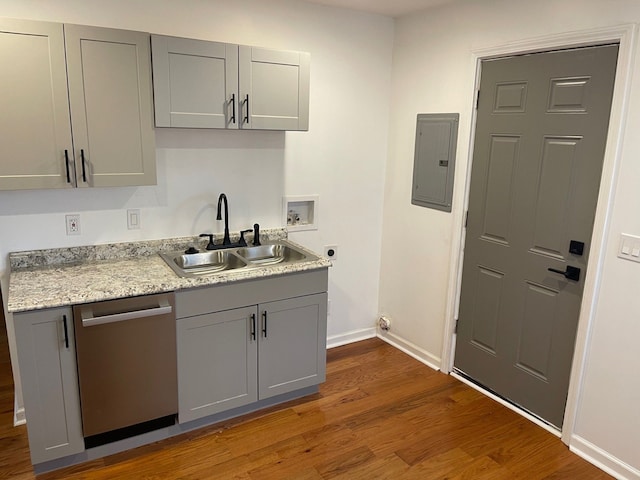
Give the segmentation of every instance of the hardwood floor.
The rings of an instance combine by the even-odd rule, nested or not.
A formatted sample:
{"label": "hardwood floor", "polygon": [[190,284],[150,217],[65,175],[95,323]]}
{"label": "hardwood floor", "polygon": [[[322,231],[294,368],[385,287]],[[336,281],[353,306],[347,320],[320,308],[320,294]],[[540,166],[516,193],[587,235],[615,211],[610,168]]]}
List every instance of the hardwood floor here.
{"label": "hardwood floor", "polygon": [[434,371],[378,339],[369,340],[328,350],[327,380],[318,394],[255,414],[99,460],[35,477],[30,466],[25,426],[12,428],[13,399],[5,332],[0,340],[1,379],[0,402],[0,478],[49,480],[54,479],[302,479],[309,480],[332,479],[475,479],[546,479],[603,479],[612,478],[570,452],[556,437],[449,376]]}

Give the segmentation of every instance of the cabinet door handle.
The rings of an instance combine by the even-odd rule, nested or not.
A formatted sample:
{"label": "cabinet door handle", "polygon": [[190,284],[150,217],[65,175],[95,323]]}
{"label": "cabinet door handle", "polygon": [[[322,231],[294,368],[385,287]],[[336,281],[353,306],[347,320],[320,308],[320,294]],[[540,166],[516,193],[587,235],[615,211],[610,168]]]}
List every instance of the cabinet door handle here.
{"label": "cabinet door handle", "polygon": [[69,162],[69,158],[68,151],[69,150],[65,149],[65,159],[66,175],[67,183],[71,183],[70,175]]}
{"label": "cabinet door handle", "polygon": [[69,339],[68,335],[67,316],[65,315],[63,315],[63,324],[64,336],[65,348],[69,349]]}
{"label": "cabinet door handle", "polygon": [[243,103],[245,104],[245,115],[243,119],[243,123],[249,123],[249,96],[247,93],[245,99]]}
{"label": "cabinet door handle", "polygon": [[235,97],[235,93],[233,93],[231,98],[232,110],[231,122],[234,124],[236,123],[236,116]]}
{"label": "cabinet door handle", "polygon": [[262,315],[263,319],[262,333],[264,338],[267,338],[267,311],[263,311]]}
{"label": "cabinet door handle", "polygon": [[156,307],[138,310],[101,316],[95,316],[91,305],[84,306],[81,311],[82,326],[85,327],[138,319],[152,316],[169,314],[173,311],[172,307],[166,299],[161,299]]}
{"label": "cabinet door handle", "polygon": [[254,313],[255,314],[251,314],[251,328],[250,335],[252,339],[252,340],[256,340],[256,314]]}
{"label": "cabinet door handle", "polygon": [[81,149],[81,158],[82,170],[82,174],[83,182],[87,183],[86,169],[85,162],[85,158],[84,151],[85,150]]}

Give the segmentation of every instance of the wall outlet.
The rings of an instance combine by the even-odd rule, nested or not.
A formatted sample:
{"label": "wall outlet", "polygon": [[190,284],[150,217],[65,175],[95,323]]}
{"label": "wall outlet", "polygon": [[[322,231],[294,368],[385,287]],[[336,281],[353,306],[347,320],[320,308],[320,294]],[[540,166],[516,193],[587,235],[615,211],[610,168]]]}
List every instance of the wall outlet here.
{"label": "wall outlet", "polygon": [[66,227],[66,235],[81,235],[80,222],[80,214],[69,214],[65,215]]}
{"label": "wall outlet", "polygon": [[328,258],[330,260],[337,260],[337,249],[338,249],[337,245],[329,245],[324,247],[324,256]]}

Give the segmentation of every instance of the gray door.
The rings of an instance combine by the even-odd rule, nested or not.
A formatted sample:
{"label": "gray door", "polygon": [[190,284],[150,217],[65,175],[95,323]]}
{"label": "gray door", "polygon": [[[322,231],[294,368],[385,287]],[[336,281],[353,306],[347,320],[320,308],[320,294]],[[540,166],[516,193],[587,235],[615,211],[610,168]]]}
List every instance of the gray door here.
{"label": "gray door", "polygon": [[610,45],[483,61],[471,182],[455,360],[456,369],[501,396],[559,427],[563,420],[576,331],[599,186],[609,118],[618,47]]}

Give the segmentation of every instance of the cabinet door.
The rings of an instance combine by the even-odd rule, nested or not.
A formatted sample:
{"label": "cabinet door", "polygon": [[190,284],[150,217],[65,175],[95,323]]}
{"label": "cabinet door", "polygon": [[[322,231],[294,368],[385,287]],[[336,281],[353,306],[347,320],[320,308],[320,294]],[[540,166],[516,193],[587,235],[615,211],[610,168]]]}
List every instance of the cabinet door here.
{"label": "cabinet door", "polygon": [[257,401],[257,371],[256,306],[185,318],[177,319],[178,384],[179,400],[179,422],[183,423]]}
{"label": "cabinet door", "polygon": [[262,304],[259,306],[260,316],[259,371],[259,398],[262,399],[318,384],[325,380],[326,362],[326,340],[327,294],[324,293]]}
{"label": "cabinet door", "polygon": [[152,120],[152,101],[149,34],[138,32],[72,25],[64,25],[68,70],[68,79],[78,186],[106,187],[156,184],[155,143]]}
{"label": "cabinet door", "polygon": [[61,24],[4,19],[0,19],[0,63],[3,67],[0,72],[0,190],[73,187],[72,159],[66,164],[65,152],[72,156],[72,146],[65,59],[63,29]]}
{"label": "cabinet door", "polygon": [[181,38],[152,35],[154,103],[155,109],[155,126],[160,127],[214,128],[237,128],[238,116],[237,108],[238,74],[238,46],[229,44]]}
{"label": "cabinet door", "polygon": [[15,314],[14,318],[17,346],[32,462],[36,464],[84,451],[76,365],[73,322],[71,308],[60,308]]}
{"label": "cabinet door", "polygon": [[309,112],[309,74],[310,58],[308,53],[271,50],[255,47],[239,46],[239,75],[241,110],[240,126],[244,129],[299,130],[308,130]]}

